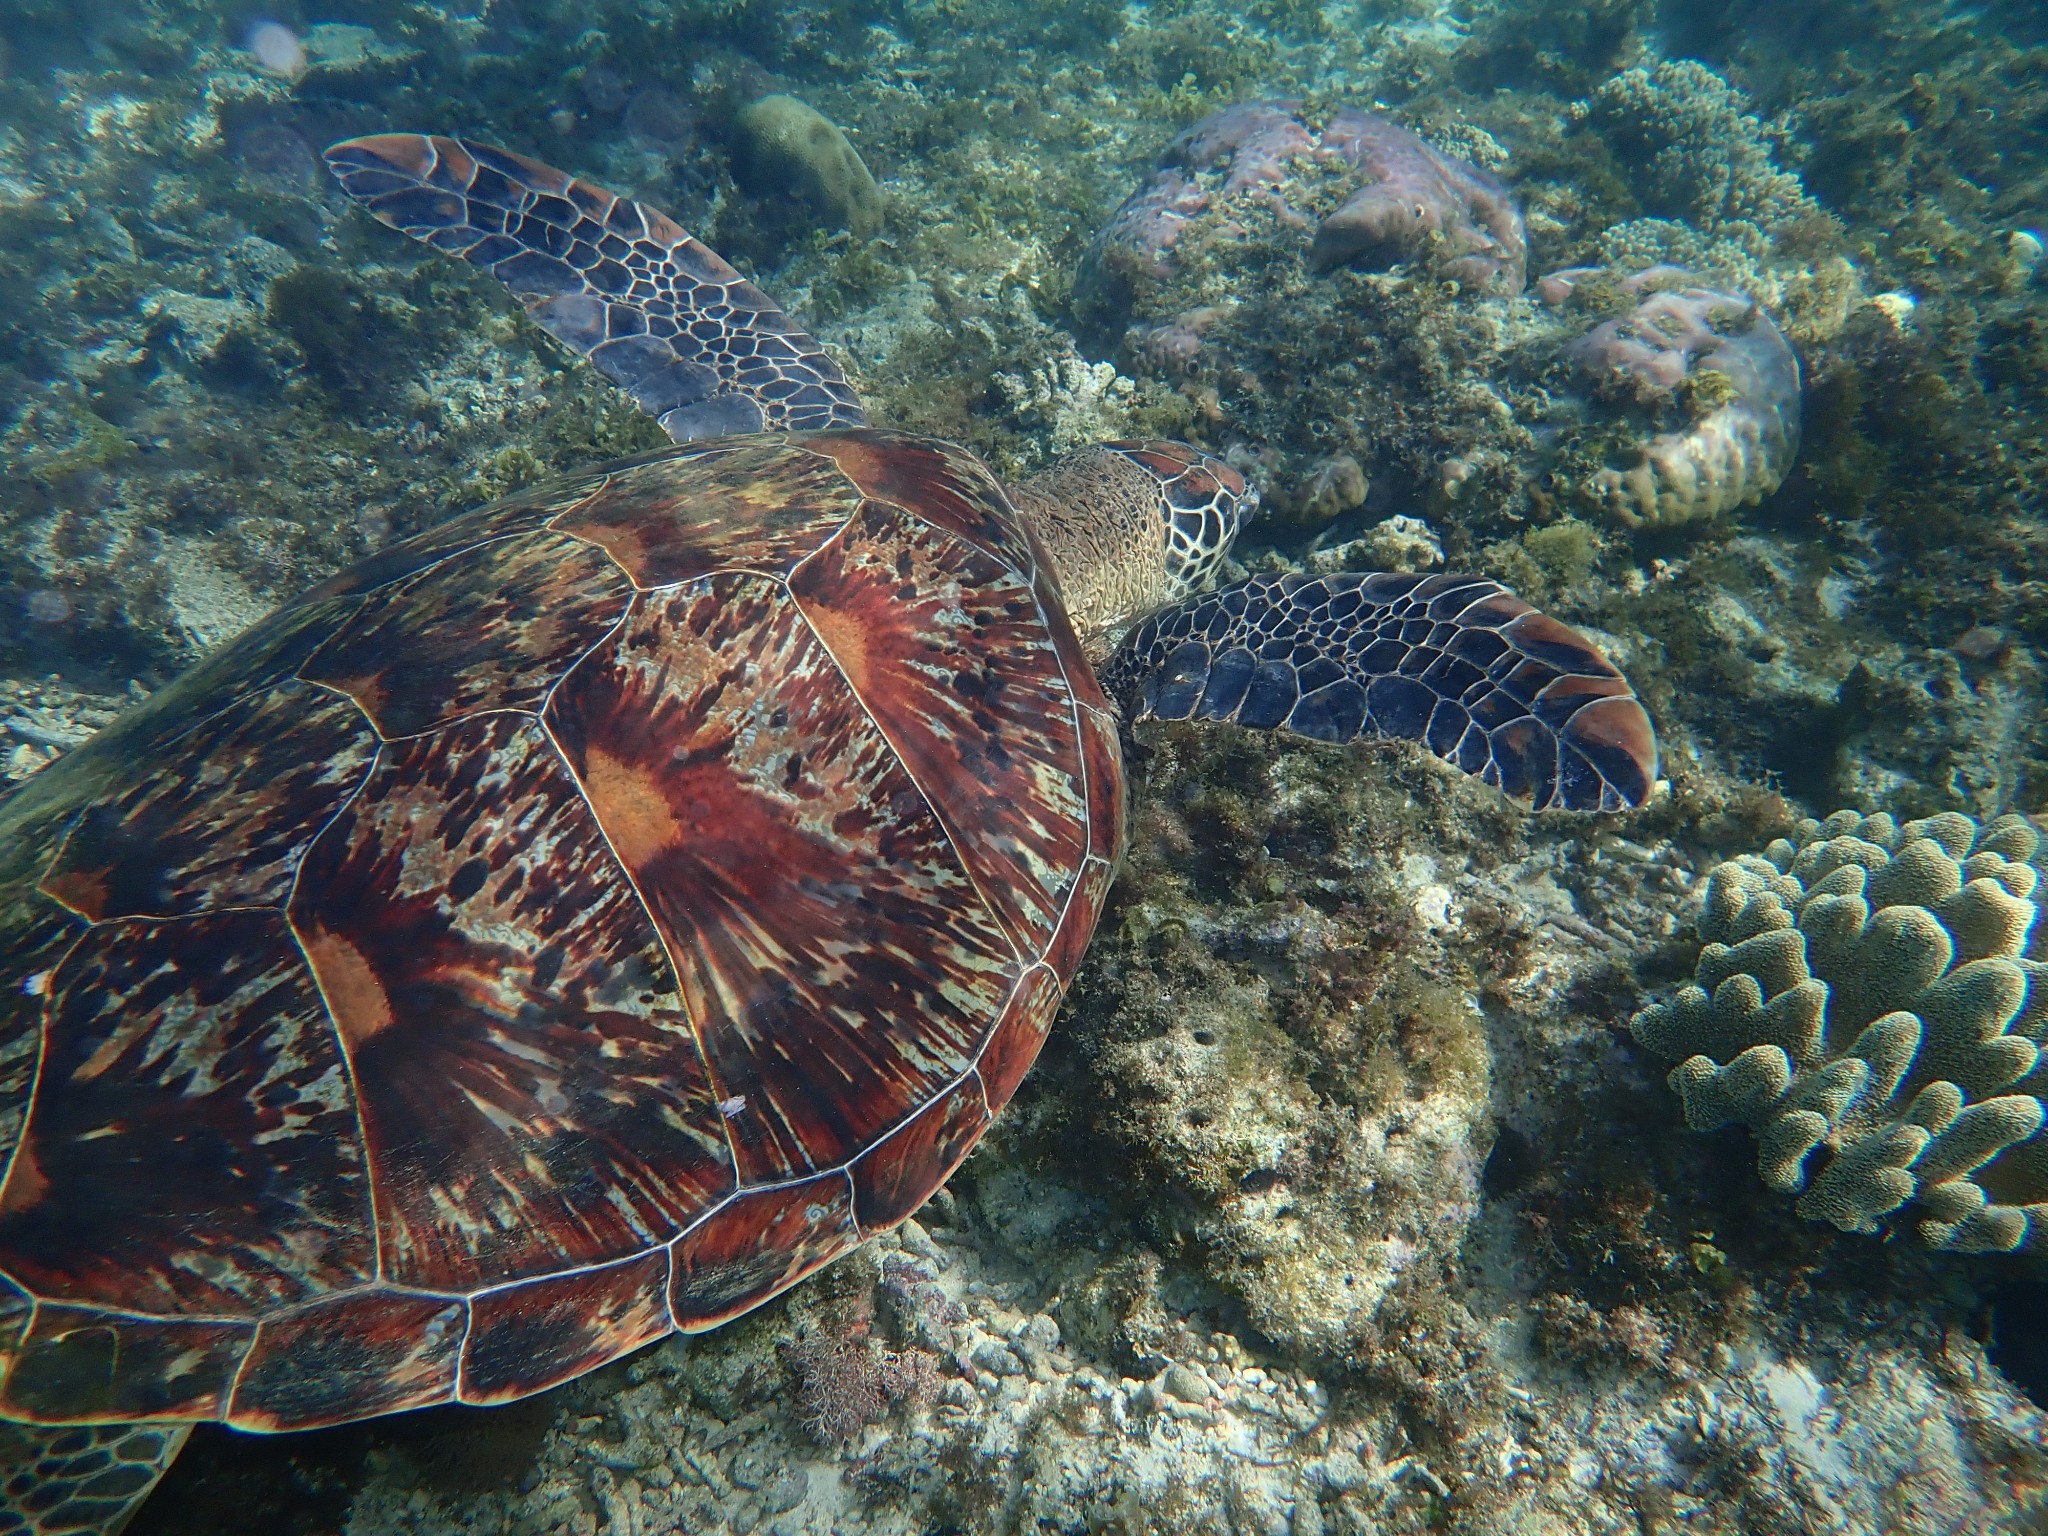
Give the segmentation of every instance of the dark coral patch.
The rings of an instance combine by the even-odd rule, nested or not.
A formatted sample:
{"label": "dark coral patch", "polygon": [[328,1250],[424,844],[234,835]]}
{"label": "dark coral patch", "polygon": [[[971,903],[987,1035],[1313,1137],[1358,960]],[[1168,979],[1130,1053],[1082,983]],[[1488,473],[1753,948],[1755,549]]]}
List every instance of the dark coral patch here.
{"label": "dark coral patch", "polygon": [[311,851],[289,914],[340,1029],[355,1075],[377,1195],[384,1274],[406,1284],[456,1291],[604,1260],[667,1240],[733,1185],[730,1157],[705,1069],[652,926],[545,733],[527,716],[489,715],[389,746],[365,789]]}
{"label": "dark coral patch", "polygon": [[468,1306],[462,1299],[366,1289],[263,1322],[235,1384],[225,1417],[236,1428],[266,1432],[308,1429],[449,1401],[454,1395],[460,1351],[468,1320]]}
{"label": "dark coral patch", "polygon": [[0,1415],[22,1422],[106,1422],[209,1419],[221,1416],[234,1372],[247,1352],[255,1331],[253,1325],[135,1318],[87,1308],[47,1305],[40,1307],[0,1390]]}
{"label": "dark coral patch", "polygon": [[875,503],[791,577],[790,587],[800,607],[927,798],[987,903],[1005,920],[1026,956],[1037,956],[1050,940],[1089,838],[1073,694],[1033,588],[991,557],[886,504]]}
{"label": "dark coral patch", "polygon": [[865,1236],[895,1226],[923,1205],[979,1141],[991,1121],[980,1081],[973,1073],[852,1164],[850,1171],[854,1188],[855,1216]]}
{"label": "dark coral patch", "polygon": [[961,1075],[1019,968],[1010,942],[982,903],[929,807],[778,581],[729,574],[643,599],[617,641],[580,665],[557,691],[546,716],[610,838],[663,931],[724,1106],[743,1182],[771,1182],[841,1164]]}
{"label": "dark coral patch", "polygon": [[538,710],[551,686],[619,620],[631,596],[631,582],[603,552],[566,536],[543,533],[500,539],[453,555],[430,570],[366,598],[363,610],[301,667],[301,677],[333,687],[353,698],[387,739],[412,735],[467,715],[495,709]]}
{"label": "dark coral patch", "polygon": [[687,1332],[705,1331],[761,1304],[857,1244],[862,1236],[853,1218],[851,1192],[846,1174],[836,1172],[798,1184],[740,1194],[675,1243],[671,1309],[678,1327]]}
{"label": "dark coral patch", "polygon": [[85,807],[41,880],[42,890],[92,921],[139,916],[171,917],[230,907],[276,906],[284,901],[306,846],[362,782],[376,753],[377,739],[354,704],[323,689],[289,681],[235,703],[136,764],[122,786]]}
{"label": "dark coral patch", "polygon": [[327,1017],[280,915],[237,910],[163,923],[125,922],[97,926],[82,940],[51,981],[46,1052],[29,1121],[0,1195],[0,1267],[38,1295],[147,1312],[247,1315],[354,1283],[374,1268],[367,1188],[349,1084]]}
{"label": "dark coral patch", "polygon": [[860,493],[828,458],[793,447],[785,437],[724,445],[723,451],[659,458],[614,471],[603,494],[554,521],[554,528],[604,548],[641,588],[660,587],[733,566],[781,575],[821,545],[860,507]]}
{"label": "dark coral patch", "polygon": [[472,1320],[463,1355],[459,1399],[467,1404],[493,1404],[515,1400],[571,1379],[667,1334],[672,1327],[667,1300],[670,1277],[670,1251],[663,1247],[616,1264],[542,1278],[476,1296],[472,1301]]}

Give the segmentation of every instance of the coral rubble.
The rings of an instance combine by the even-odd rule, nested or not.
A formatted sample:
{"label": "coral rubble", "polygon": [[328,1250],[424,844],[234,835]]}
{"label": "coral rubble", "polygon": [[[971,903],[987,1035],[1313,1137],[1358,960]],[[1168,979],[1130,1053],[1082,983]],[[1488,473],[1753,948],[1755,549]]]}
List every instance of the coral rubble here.
{"label": "coral rubble", "polygon": [[1909,823],[1844,811],[1714,870],[1708,884],[1697,979],[1672,998],[1635,1016],[1636,1039],[1665,1057],[1685,1057],[1669,1076],[1693,1130],[1744,1122],[1759,1136],[1759,1170],[1770,1187],[1798,1197],[1800,1214],[1854,1231],[1876,1231],[1882,1219],[1913,1203],[1920,1235],[1933,1246],[1969,1251],[2048,1250],[2048,1142],[2041,1138],[2048,1073],[2037,1070],[2048,1021],[2048,966],[2028,956],[2036,916],[2038,834],[2024,818],[2012,815],[1983,826],[1955,812]]}

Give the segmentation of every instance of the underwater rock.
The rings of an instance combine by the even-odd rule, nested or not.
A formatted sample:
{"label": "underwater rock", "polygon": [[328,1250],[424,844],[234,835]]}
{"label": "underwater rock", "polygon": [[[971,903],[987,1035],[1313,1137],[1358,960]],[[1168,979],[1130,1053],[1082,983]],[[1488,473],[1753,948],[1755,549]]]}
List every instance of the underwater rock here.
{"label": "underwater rock", "polygon": [[1666,1058],[1684,1058],[1669,1076],[1692,1130],[1747,1123],[1759,1137],[1759,1170],[1773,1190],[1798,1195],[1799,1214],[1850,1231],[1877,1232],[1882,1219],[1913,1203],[1920,1237],[1935,1247],[1964,1251],[2048,1251],[2048,1140],[2041,1137],[2048,1080],[2038,1041],[2048,1023],[2048,966],[2026,956],[2036,916],[2038,832],[2016,814],[1984,824],[1955,812],[1906,823],[1844,811],[1712,871],[1699,931],[1705,941],[1694,983],[1634,1017],[1637,1041]]}
{"label": "underwater rock", "polygon": [[840,129],[807,103],[791,96],[777,94],[758,99],[738,113],[737,124],[756,181],[767,185],[795,189],[820,217],[863,238],[881,227],[884,208],[883,195],[864,162]]}
{"label": "underwater rock", "polygon": [[1597,282],[1636,300],[1632,309],[1604,320],[1565,349],[1605,394],[1631,404],[1680,410],[1690,419],[1674,430],[1658,431],[1639,447],[1634,465],[1598,470],[1583,489],[1626,526],[1678,524],[1703,519],[1761,500],[1781,484],[1797,453],[1800,431],[1800,370],[1797,358],[1774,323],[1746,296],[1691,285],[1690,274],[1674,268],[1656,267],[1615,280],[1601,269],[1570,269],[1538,279],[1538,294],[1555,305]]}
{"label": "underwater rock", "polygon": [[[1429,262],[1463,284],[1483,292],[1519,294],[1525,281],[1526,239],[1521,211],[1499,181],[1470,163],[1443,153],[1382,115],[1341,107],[1316,126],[1300,101],[1269,100],[1235,104],[1202,120],[1170,142],[1152,179],[1121,206],[1095,237],[1077,278],[1076,303],[1110,325],[1143,308],[1149,291],[1176,272],[1184,257],[1246,236],[1245,220],[1263,206],[1285,227],[1314,230],[1308,259],[1323,269],[1349,264],[1380,271],[1404,262]],[[1334,177],[1340,202],[1315,221],[1318,184]]]}

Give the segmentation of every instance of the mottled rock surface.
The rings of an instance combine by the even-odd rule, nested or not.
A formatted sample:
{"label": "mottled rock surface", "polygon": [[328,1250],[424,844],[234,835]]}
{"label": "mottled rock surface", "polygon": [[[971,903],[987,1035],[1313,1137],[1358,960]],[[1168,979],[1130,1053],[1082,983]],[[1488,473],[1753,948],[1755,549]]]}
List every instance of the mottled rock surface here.
{"label": "mottled rock surface", "polygon": [[1482,292],[1519,293],[1525,282],[1526,234],[1521,211],[1498,179],[1466,161],[1443,152],[1381,114],[1347,106],[1311,115],[1298,100],[1267,100],[1234,104],[1185,130],[1169,144],[1151,181],[1128,198],[1098,233],[1080,267],[1076,305],[1114,331],[1132,319],[1171,324],[1158,310],[1159,285],[1189,260],[1214,259],[1218,243],[1244,239],[1248,220],[1263,219],[1310,234],[1307,260],[1320,269],[1350,264],[1372,272],[1411,262]]}

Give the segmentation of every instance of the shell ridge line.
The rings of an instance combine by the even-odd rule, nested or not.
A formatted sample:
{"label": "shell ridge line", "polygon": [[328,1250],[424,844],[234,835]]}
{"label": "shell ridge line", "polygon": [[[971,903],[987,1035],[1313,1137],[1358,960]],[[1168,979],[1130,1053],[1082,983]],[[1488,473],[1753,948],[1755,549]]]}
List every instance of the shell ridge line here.
{"label": "shell ridge line", "polygon": [[458,715],[418,731],[380,738],[386,744],[398,744],[417,741],[453,726],[496,717],[519,717],[531,720],[539,718],[536,710],[501,705],[476,710],[470,713]]}
{"label": "shell ridge line", "polygon": [[[253,1326],[251,1315],[232,1315],[207,1312],[155,1312],[94,1302],[40,1296],[7,1275],[7,1279],[37,1306],[48,1305],[72,1308],[95,1313],[114,1320],[144,1323],[194,1323],[214,1325]],[[315,1302],[331,1299],[320,1296]]]}
{"label": "shell ridge line", "polygon": [[[786,580],[784,588],[793,609],[813,640],[828,659],[861,712],[888,748],[897,768],[909,779],[931,817],[947,850],[993,926],[1001,934],[1017,960],[1028,963],[1028,959],[1009,923],[1000,914],[963,855],[950,823],[904,757],[900,745],[875,716],[841,662]],[[791,575],[841,537],[852,520],[852,515],[812,554],[792,567]],[[951,537],[942,530],[933,529],[941,537]]]}
{"label": "shell ridge line", "polygon": [[245,1374],[260,1342],[265,1320],[259,1316],[250,1330],[247,1343],[230,1375],[221,1399],[223,1421],[232,1416]]}
{"label": "shell ridge line", "polygon": [[572,504],[554,513],[540,526],[548,531],[569,537],[581,539],[580,535],[568,530],[561,529],[558,525],[562,519],[583,510],[594,500],[609,490],[615,477],[613,471],[603,471],[599,480],[588,493]]}
{"label": "shell ridge line", "polygon": [[[676,985],[677,1010],[687,1027],[711,1091],[721,1099],[726,1096],[705,1048],[699,1022],[693,1017],[681,989],[682,969],[636,878],[619,853],[611,835],[590,798],[587,786],[579,777],[545,715],[555,691],[622,628],[634,609],[632,599],[611,631],[564,673],[550,689],[538,720],[539,727],[601,837],[615,869],[647,921]],[[732,1125],[722,1114],[719,1118],[721,1134],[727,1147],[736,1192],[743,1181]]]}
{"label": "shell ridge line", "polygon": [[[320,1001],[348,1083],[350,1103],[362,1156],[366,1202],[375,1258],[371,1283],[382,1283],[386,1277],[385,1247],[378,1197],[379,1184],[373,1150],[364,1119],[361,1085],[336,1010],[292,913],[308,855],[321,839],[331,832],[367,786],[382,761],[385,743],[381,736],[375,736],[379,744],[365,768],[363,778],[304,846],[279,912]],[[362,706],[338,689],[328,689],[349,700],[360,713]]]}
{"label": "shell ridge line", "polygon": [[461,1337],[454,1346],[455,1369],[450,1382],[448,1394],[438,1401],[448,1403],[458,1403],[463,1401],[465,1373],[469,1341],[474,1325],[474,1309],[471,1296],[466,1294],[457,1298],[462,1310],[463,1323]]}
{"label": "shell ridge line", "polygon": [[[90,928],[99,921],[78,910],[47,889],[44,882],[64,853],[91,806],[87,804],[77,808],[66,821],[62,835],[56,841],[50,853],[35,876],[34,889],[36,893],[51,901],[64,911],[78,918]],[[72,953],[68,947],[64,955],[51,970],[52,975]],[[0,1188],[4,1188],[4,1176],[0,1176]]]}
{"label": "shell ridge line", "polygon": [[[4,1192],[28,1138],[38,1104],[48,1055],[48,1034],[54,978],[96,924],[44,893],[38,883],[37,892],[64,910],[81,919],[84,924],[56,962],[46,973],[47,980],[37,1015],[37,1043],[36,1062],[15,1140],[0,1171],[0,1194]],[[0,1275],[34,1302],[37,1295],[4,1267],[0,1267]],[[85,813],[82,807],[73,820],[73,828]]]}
{"label": "shell ridge line", "polygon": [[[549,686],[533,711],[508,711],[512,713],[531,713],[560,756],[560,747],[547,723],[546,712],[551,707],[555,694],[571,674],[605,647],[617,639],[632,615],[639,593],[636,588],[626,599],[619,615],[610,627],[581,654],[574,659]],[[580,794],[582,787],[579,782],[577,786]]]}
{"label": "shell ridge line", "polygon": [[[355,610],[333,625],[331,634],[307,654],[290,675],[292,679],[311,686],[327,687],[345,697],[351,696],[319,680],[302,677],[303,669],[320,659],[340,638],[348,623],[361,616],[371,598],[395,596],[431,577],[450,562],[475,551],[499,543],[530,536],[535,530],[525,529],[486,535],[445,552],[424,566],[383,584],[351,595],[355,601]],[[431,527],[422,534],[434,531]]]}
{"label": "shell ridge line", "polygon": [[[1080,864],[1076,870],[1051,932],[1055,941],[1069,919],[1073,903],[1084,889],[1083,875],[1091,856],[1086,850],[1093,847],[1092,790],[1085,733],[1079,711],[1091,707],[1081,701],[1057,644],[1052,649],[1054,662],[1066,687],[1079,764],[1079,801],[1088,834]],[[1035,611],[1050,632],[1051,624],[1034,582],[1031,591]],[[1055,976],[1056,987],[1063,999],[1065,987],[1061,979]],[[1049,941],[1046,953],[1050,953],[1053,943]],[[1042,953],[1036,960],[1043,964]],[[1112,878],[1115,866],[1111,863]]]}
{"label": "shell ridge line", "polygon": [[[277,683],[288,680],[306,684],[307,680],[299,678],[295,670],[283,676],[234,694],[229,698],[159,743],[159,750],[168,750],[222,715],[273,689]],[[61,856],[90,806],[82,806],[72,817],[36,879],[36,887],[38,891],[90,923],[94,922],[43,888],[42,881]],[[203,666],[207,658],[203,657],[195,666]],[[323,684],[307,683],[308,686],[327,686]],[[347,617],[351,619],[357,615],[352,611]],[[357,599],[357,611],[361,606],[361,600]],[[224,643],[230,645],[235,643],[231,640]],[[374,734],[374,721],[371,725]]]}
{"label": "shell ridge line", "polygon": [[[803,1178],[753,1186],[749,1192],[789,1187],[836,1172],[850,1175],[853,1165],[872,1152],[945,1097],[964,1085],[970,1077],[978,1077],[978,1061],[988,1042],[984,1041],[963,1071],[934,1091],[930,1098],[908,1110],[895,1121],[876,1131],[869,1141],[840,1164],[827,1167]],[[1006,996],[998,1018],[1005,1014],[1033,970],[1050,969],[1042,961],[1026,966]],[[985,1112],[988,1104],[984,1087],[982,1097]]]}
{"label": "shell ridge line", "polygon": [[[43,1299],[14,1282],[30,1300],[30,1310],[19,1338],[24,1341],[33,1331],[43,1304]],[[9,1358],[4,1373],[0,1373],[0,1394],[11,1390],[12,1376],[22,1357],[18,1348]]]}
{"label": "shell ridge line", "polygon": [[847,1203],[847,1219],[854,1232],[854,1246],[858,1247],[867,1241],[869,1234],[863,1230],[858,1217],[858,1194],[853,1182],[849,1164],[837,1170],[845,1185],[845,1196]]}
{"label": "shell ridge line", "polygon": [[[1005,1001],[1003,1012],[1006,1014],[1011,1003],[1015,1001],[1036,971],[1043,971],[1051,978],[1056,996],[1063,1000],[1064,988],[1057,974],[1047,962],[1040,960],[1024,969],[1010,995]],[[980,1064],[993,1037],[993,1029],[990,1038],[983,1041],[966,1073],[962,1074],[961,1082],[969,1073],[980,1079]],[[986,1111],[987,1103],[985,1079],[981,1079],[984,1107]],[[994,1119],[994,1112],[989,1110],[990,1120]]]}
{"label": "shell ridge line", "polygon": [[676,1247],[682,1236],[678,1233],[660,1246],[666,1257],[666,1268],[661,1287],[661,1300],[663,1315],[667,1322],[667,1334],[680,1333],[681,1326],[674,1313],[673,1298],[676,1275]]}

